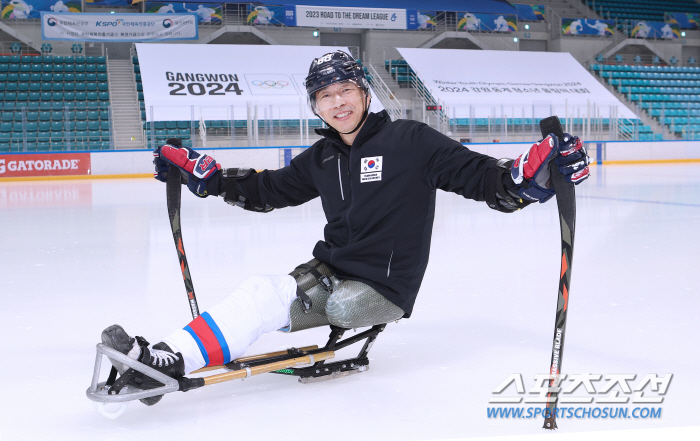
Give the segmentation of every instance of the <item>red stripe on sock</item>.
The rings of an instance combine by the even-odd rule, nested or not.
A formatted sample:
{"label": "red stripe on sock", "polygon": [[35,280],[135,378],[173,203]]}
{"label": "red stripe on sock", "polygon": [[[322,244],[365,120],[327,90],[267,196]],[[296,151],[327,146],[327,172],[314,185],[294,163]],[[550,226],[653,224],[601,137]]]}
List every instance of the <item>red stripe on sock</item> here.
{"label": "red stripe on sock", "polygon": [[224,362],[222,349],[214,333],[204,319],[200,316],[198,317],[189,324],[190,328],[195,332],[203,344],[209,358],[209,365],[216,366],[222,365]]}

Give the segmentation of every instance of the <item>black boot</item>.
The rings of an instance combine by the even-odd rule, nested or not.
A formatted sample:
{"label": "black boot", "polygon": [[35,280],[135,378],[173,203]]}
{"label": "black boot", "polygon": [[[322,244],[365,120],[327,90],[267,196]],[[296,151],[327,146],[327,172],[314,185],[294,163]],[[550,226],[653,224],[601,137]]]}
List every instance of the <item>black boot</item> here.
{"label": "black boot", "polygon": [[[168,345],[162,342],[156,344],[149,348],[149,343],[142,337],[131,338],[120,325],[114,325],[105,329],[102,334],[102,342],[107,346],[119,351],[129,357],[173,378],[177,379],[184,376],[184,362],[181,353],[174,353]],[[144,390],[163,386],[164,385],[140,372],[135,371],[128,384],[133,387]],[[140,402],[150,406],[160,401],[162,395],[140,399]],[[128,366],[110,359],[121,376],[129,370]]]}

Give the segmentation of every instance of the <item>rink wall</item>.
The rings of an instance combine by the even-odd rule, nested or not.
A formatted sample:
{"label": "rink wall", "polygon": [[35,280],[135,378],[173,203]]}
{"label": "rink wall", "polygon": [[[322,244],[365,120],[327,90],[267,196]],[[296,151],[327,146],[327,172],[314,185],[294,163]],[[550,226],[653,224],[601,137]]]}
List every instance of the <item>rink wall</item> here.
{"label": "rink wall", "polygon": [[[120,151],[30,153],[10,153],[0,154],[0,181],[19,179],[56,179],[62,177],[125,177],[152,176],[153,170],[151,150],[125,150]],[[700,162],[700,141],[630,141],[626,142],[586,142],[590,157],[599,164],[616,164],[647,162]],[[208,154],[227,167],[254,167],[259,170],[280,168],[301,151],[301,147],[249,147],[198,149],[199,152]],[[484,143],[467,145],[471,149],[498,158],[515,158],[528,147],[531,143]]]}

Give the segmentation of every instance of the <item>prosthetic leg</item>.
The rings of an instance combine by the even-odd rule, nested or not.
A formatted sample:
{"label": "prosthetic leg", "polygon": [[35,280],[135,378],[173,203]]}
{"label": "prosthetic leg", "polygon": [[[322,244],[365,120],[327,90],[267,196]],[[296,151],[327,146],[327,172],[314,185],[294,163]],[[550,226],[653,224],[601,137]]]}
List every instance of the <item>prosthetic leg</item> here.
{"label": "prosthetic leg", "polygon": [[[290,310],[290,324],[281,332],[292,332],[327,325],[331,330],[328,341],[321,349],[317,345],[239,358],[220,366],[207,366],[189,374],[194,375],[216,371],[224,372],[202,377],[188,377],[172,378],[104,344],[98,344],[94,371],[91,385],[86,392],[87,397],[95,403],[99,412],[109,418],[115,418],[122,414],[130,401],[158,396],[177,391],[185,391],[209,385],[266,373],[297,376],[302,384],[337,378],[366,371],[369,365],[368,353],[377,337],[385,328],[388,322],[400,319],[405,313],[369,286],[359,282],[341,279],[335,276],[330,268],[315,259],[295,269],[291,274],[297,281],[299,301],[293,301]],[[122,365],[121,371],[138,371],[163,385],[149,390],[135,390],[119,377],[117,369],[113,368],[107,381],[100,382],[99,378],[103,356]],[[335,358],[335,351],[357,343],[363,343],[357,357],[330,363],[326,361]],[[343,334],[351,328],[371,326],[368,330],[343,340]],[[118,403],[120,407],[115,411],[108,411],[105,404]]]}

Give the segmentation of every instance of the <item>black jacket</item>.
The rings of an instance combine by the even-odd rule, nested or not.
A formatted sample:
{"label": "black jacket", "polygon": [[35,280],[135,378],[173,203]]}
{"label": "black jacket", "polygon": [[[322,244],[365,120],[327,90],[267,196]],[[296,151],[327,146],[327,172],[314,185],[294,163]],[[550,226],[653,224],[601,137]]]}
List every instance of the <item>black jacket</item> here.
{"label": "black jacket", "polygon": [[[371,112],[351,147],[344,144],[336,132],[329,130],[317,130],[324,137],[292,160],[289,166],[274,171],[266,170],[257,175],[261,201],[275,208],[298,205],[320,196],[327,221],[324,231],[324,240],[318,242],[312,252],[315,257],[337,269],[340,276],[369,284],[410,316],[428,263],[435,205],[436,189],[454,192],[470,199],[484,201],[489,171],[495,168],[495,159],[472,151],[424,124],[410,120],[392,121],[385,111],[377,114]],[[379,167],[382,172],[366,173]]]}

